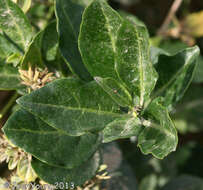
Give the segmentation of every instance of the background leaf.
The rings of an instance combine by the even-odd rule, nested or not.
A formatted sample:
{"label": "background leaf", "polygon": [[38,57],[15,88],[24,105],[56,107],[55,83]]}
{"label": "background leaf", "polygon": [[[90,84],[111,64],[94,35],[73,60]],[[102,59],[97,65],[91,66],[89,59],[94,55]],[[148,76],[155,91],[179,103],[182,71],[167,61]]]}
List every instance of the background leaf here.
{"label": "background leaf", "polygon": [[193,74],[196,64],[197,57],[199,56],[199,49],[196,45],[195,47],[187,48],[173,56],[160,55],[159,60],[155,67],[159,75],[159,78],[156,85],[154,97],[157,96],[162,95],[164,98],[164,105],[170,107],[182,98],[182,97],[189,85],[192,80]]}
{"label": "background leaf", "polygon": [[3,90],[12,90],[21,89],[23,88],[23,84],[22,86],[20,78],[18,71],[19,70],[11,65],[7,64],[1,62],[0,65],[0,89]]}
{"label": "background leaf", "polygon": [[1,59],[5,59],[9,56],[14,53],[20,53],[18,49],[13,45],[15,44],[13,44],[5,38],[5,35],[4,37],[1,33],[0,36],[0,57]]}
{"label": "background leaf", "polygon": [[90,75],[83,64],[78,48],[78,37],[80,28],[80,24],[82,19],[82,15],[84,8],[80,5],[75,3],[71,0],[57,0],[56,3],[56,9],[55,7],[56,13],[57,21],[59,37],[59,46],[60,50],[71,70],[75,73],[82,79],[88,81],[92,80],[91,76]]}
{"label": "background leaf", "polygon": [[33,35],[32,32],[32,28],[27,18],[24,14],[22,10],[18,7],[18,5],[14,3],[10,0],[0,0],[0,27],[12,41],[18,46],[21,51],[25,51],[27,48],[30,42]]}

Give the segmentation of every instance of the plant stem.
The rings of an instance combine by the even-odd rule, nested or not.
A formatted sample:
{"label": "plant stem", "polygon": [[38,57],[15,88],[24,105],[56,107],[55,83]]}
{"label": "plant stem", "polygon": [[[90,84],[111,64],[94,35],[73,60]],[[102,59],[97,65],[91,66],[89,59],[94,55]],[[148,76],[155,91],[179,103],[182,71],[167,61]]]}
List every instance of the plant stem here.
{"label": "plant stem", "polygon": [[175,15],[175,14],[180,6],[183,0],[174,0],[174,1],[164,21],[162,25],[158,31],[158,35],[159,35],[163,34],[168,27],[168,26]]}
{"label": "plant stem", "polygon": [[3,118],[3,117],[10,109],[14,103],[15,101],[18,97],[19,96],[17,92],[15,92],[13,96],[12,94],[12,96],[6,105],[2,110],[0,113],[0,119]]}

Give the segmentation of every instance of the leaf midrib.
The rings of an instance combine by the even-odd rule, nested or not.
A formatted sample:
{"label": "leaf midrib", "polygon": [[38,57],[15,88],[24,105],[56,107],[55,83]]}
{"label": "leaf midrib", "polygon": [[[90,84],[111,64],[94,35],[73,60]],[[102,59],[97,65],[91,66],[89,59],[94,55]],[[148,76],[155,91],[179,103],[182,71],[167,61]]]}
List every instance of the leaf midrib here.
{"label": "leaf midrib", "polygon": [[86,108],[80,108],[72,107],[61,105],[49,104],[41,103],[31,102],[23,101],[23,103],[19,102],[20,105],[26,108],[26,106],[24,106],[24,102],[26,104],[33,105],[31,104],[36,105],[38,105],[43,107],[47,107],[45,106],[49,107],[62,108],[67,110],[71,110],[72,112],[72,110],[85,112],[85,111],[91,113],[96,113],[104,115],[120,116],[124,116],[125,114],[114,113],[112,112],[98,110],[94,109]]}

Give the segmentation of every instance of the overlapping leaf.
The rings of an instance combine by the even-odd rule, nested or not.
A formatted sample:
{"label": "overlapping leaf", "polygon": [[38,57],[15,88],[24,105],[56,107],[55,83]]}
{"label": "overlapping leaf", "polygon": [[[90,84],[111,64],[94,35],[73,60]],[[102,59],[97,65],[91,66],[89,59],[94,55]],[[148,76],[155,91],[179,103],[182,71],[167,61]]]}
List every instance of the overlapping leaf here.
{"label": "overlapping leaf", "polygon": [[104,92],[102,88],[98,86],[96,82],[91,82],[86,84],[82,84],[79,80],[70,78],[68,79],[63,79],[57,80],[51,83],[40,89],[35,91],[28,95],[24,96],[17,101],[23,107],[39,117],[44,121],[55,128],[62,130],[71,135],[81,135],[89,131],[95,131],[102,130],[108,123],[112,121],[116,118],[120,117],[120,109],[118,105],[112,101],[112,99]]}
{"label": "overlapping leaf", "polygon": [[13,144],[21,148],[27,152],[30,153],[42,161],[51,165],[56,166],[67,168],[73,168],[79,166],[83,162],[89,159],[98,148],[99,144],[100,146],[101,139],[98,134],[88,133],[88,131],[85,135],[77,137],[69,136],[65,130],[56,129],[50,126],[38,118],[34,116],[28,112],[22,109],[14,113],[9,119],[3,129],[4,133]]}
{"label": "overlapping leaf", "polygon": [[32,166],[39,177],[44,181],[50,183],[48,184],[58,185],[55,183],[59,182],[63,182],[62,183],[67,186],[64,188],[73,188],[79,185],[84,185],[85,181],[90,179],[95,176],[96,173],[99,168],[101,160],[99,152],[96,152],[93,157],[89,159],[89,160],[78,167],[77,167],[73,169],[67,169],[56,167],[51,166],[43,163],[36,159],[35,158],[32,162]]}
{"label": "overlapping leaf", "polygon": [[103,142],[110,142],[114,140],[125,138],[128,138],[134,136],[138,136],[142,130],[143,128],[140,120],[138,117],[126,116],[115,120],[106,126],[103,131]]}
{"label": "overlapping leaf", "polygon": [[9,90],[22,89],[23,87],[23,85],[21,85],[20,77],[18,72],[17,68],[16,68],[11,65],[3,63],[0,63],[0,89],[3,90]]}
{"label": "overlapping leaf", "polygon": [[164,105],[166,106],[170,106],[170,105],[175,103],[182,98],[183,95],[190,83],[192,79],[193,73],[196,65],[196,61],[199,54],[199,49],[196,45],[195,47],[187,48],[173,56],[161,55],[159,57],[158,62],[155,66],[159,76],[155,90],[155,94],[154,96],[162,95],[164,98]]}
{"label": "overlapping leaf", "polygon": [[[95,0],[85,10],[83,17],[79,39],[79,47],[85,65],[92,76],[97,77],[106,78],[110,77],[125,85],[131,93],[136,99],[135,104],[139,104],[141,107],[144,103],[144,99],[149,97],[150,93],[155,85],[157,76],[150,61],[149,54],[148,34],[144,26],[134,26],[132,23],[121,18],[119,14],[114,11],[104,0]],[[139,96],[140,100],[137,100]]]}
{"label": "overlapping leaf", "polygon": [[135,26],[128,21],[124,21],[118,32],[116,44],[116,52],[117,56],[116,63],[116,68],[120,77],[130,89],[130,91],[139,97],[139,105],[141,106],[144,104],[144,100],[148,98],[156,83],[157,78],[157,74],[152,65],[150,61],[149,52],[149,40],[147,31],[145,27],[141,26]]}
{"label": "overlapping leaf", "polygon": [[14,43],[18,46],[21,51],[22,51],[26,50],[31,40],[32,36],[32,28],[28,20],[21,9],[14,3],[10,0],[0,0],[0,27],[6,34],[11,40]]}
{"label": "overlapping leaf", "polygon": [[82,16],[82,15],[84,8],[80,5],[75,3],[71,0],[57,0],[56,3],[56,14],[58,27],[59,39],[59,47],[61,51],[62,54],[66,60],[66,61],[70,66],[73,72],[77,74],[82,79],[87,81],[92,80],[91,76],[90,75],[85,67],[82,62],[81,56],[78,49],[78,38]]}
{"label": "overlapping leaf", "polygon": [[144,121],[143,124],[145,127],[139,135],[138,138],[138,145],[143,153],[146,154],[152,153],[153,155],[154,156],[160,159],[164,158],[166,156],[171,152],[176,150],[176,148],[178,140],[177,133],[174,125],[169,116],[167,109],[163,107],[160,103],[160,99],[158,98],[154,100],[153,100],[149,106],[147,108],[145,112],[145,116],[149,122],[147,126]]}
{"label": "overlapping leaf", "polygon": [[41,42],[43,34],[43,31],[40,31],[33,39],[31,43],[30,43],[28,48],[27,49],[27,50],[24,55],[21,63],[21,68],[24,69],[28,69],[28,67],[29,65],[33,67],[39,67],[43,68],[44,67],[42,59],[41,48]]}
{"label": "overlapping leaf", "polygon": [[18,49],[16,48],[14,44],[13,44],[5,38],[5,35],[4,37],[1,33],[0,36],[0,57],[1,59],[5,59],[10,55],[14,53],[20,53]]}

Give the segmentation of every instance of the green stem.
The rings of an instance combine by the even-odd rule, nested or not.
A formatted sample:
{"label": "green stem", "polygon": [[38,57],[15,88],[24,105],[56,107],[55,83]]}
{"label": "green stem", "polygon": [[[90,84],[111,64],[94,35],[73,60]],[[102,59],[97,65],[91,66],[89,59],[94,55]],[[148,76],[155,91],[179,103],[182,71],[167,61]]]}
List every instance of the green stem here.
{"label": "green stem", "polygon": [[18,93],[16,93],[13,95],[12,96],[9,101],[6,105],[2,110],[0,113],[0,119],[3,118],[3,117],[10,109],[18,97],[19,96]]}

